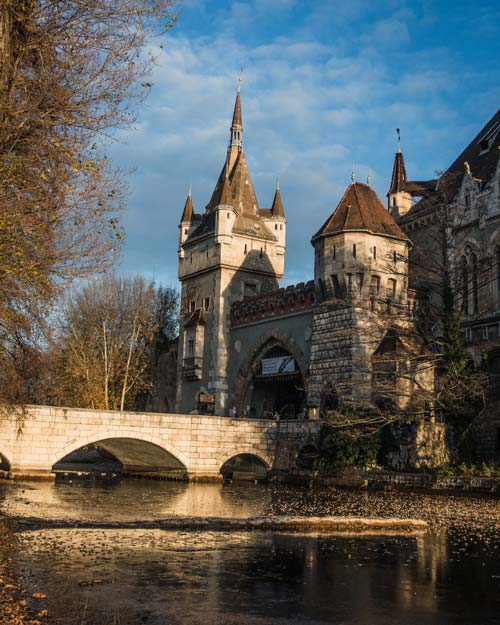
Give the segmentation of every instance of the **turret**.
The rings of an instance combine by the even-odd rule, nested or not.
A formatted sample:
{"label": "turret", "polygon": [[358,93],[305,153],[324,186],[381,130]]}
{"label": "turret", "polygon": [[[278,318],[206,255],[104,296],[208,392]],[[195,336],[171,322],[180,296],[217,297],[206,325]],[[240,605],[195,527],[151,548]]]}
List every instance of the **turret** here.
{"label": "turret", "polygon": [[412,205],[412,195],[407,189],[408,183],[404,159],[400,145],[400,131],[398,127],[397,131],[398,139],[397,151],[395,157],[390,187],[387,194],[389,211],[394,219],[398,219],[409,211]]}
{"label": "turret", "polygon": [[220,193],[215,210],[216,217],[215,234],[215,241],[217,245],[222,243],[231,244],[233,236],[232,232],[237,214],[232,205],[233,204],[229,178],[229,169],[226,163],[226,169],[223,183],[220,189]]}
{"label": "turret", "polygon": [[180,223],[178,227],[179,229],[179,257],[183,259],[184,253],[182,247],[189,235],[193,225],[193,220],[194,214],[192,198],[191,186],[190,184],[188,193],[182,214]]}
{"label": "turret", "polygon": [[286,241],[286,225],[287,221],[285,215],[283,204],[281,196],[279,179],[277,179],[276,188],[272,204],[271,209],[266,209],[261,211],[263,220],[277,240],[277,253],[285,255]]}
{"label": "turret", "polygon": [[363,183],[351,182],[335,211],[313,238],[312,243],[315,249],[315,282],[319,299],[359,299],[367,304],[379,300],[390,300],[396,303],[405,300],[407,296],[407,264],[409,241],[405,235],[385,208],[371,187]]}

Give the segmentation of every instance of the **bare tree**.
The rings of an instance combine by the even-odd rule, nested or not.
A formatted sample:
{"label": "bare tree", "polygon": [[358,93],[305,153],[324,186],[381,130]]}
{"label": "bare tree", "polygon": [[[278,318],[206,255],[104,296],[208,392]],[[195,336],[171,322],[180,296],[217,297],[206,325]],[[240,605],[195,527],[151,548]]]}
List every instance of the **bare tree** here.
{"label": "bare tree", "polygon": [[[152,352],[156,340],[163,335],[165,327],[175,322],[177,315],[177,299],[175,291],[147,283],[142,276],[120,278],[113,275],[108,275],[90,283],[77,292],[69,294],[63,305],[55,361],[55,368],[53,401],[63,405],[110,409],[135,409],[140,398],[149,392],[151,385]],[[166,305],[167,295],[170,306]]]}

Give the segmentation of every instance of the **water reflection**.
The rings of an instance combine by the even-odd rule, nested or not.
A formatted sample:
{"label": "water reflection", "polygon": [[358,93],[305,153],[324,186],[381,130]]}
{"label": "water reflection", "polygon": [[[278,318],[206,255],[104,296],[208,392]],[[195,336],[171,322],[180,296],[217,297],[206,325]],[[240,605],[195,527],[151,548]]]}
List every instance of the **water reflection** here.
{"label": "water reflection", "polygon": [[40,516],[45,518],[134,520],[163,517],[169,514],[247,516],[261,514],[327,514],[413,515],[433,519],[435,531],[416,537],[337,537],[263,533],[168,532],[140,530],[86,530],[64,529],[23,532],[20,536],[23,548],[19,565],[28,577],[30,593],[37,590],[48,594],[47,607],[57,625],[110,625],[114,623],[125,625],[307,625],[334,624],[354,625],[493,625],[500,614],[499,500],[455,498],[405,494],[314,491],[270,486],[195,484],[131,481],[111,484],[0,484],[0,510],[16,516]]}
{"label": "water reflection", "polygon": [[111,517],[115,520],[127,521],[139,519],[146,520],[164,518],[169,515],[190,516],[220,516],[243,517],[262,514],[269,508],[271,490],[263,486],[250,484],[242,490],[238,486],[219,484],[189,484],[181,482],[160,482],[145,480],[105,481],[97,484],[90,479],[56,484],[45,482],[34,483],[11,487],[12,495],[0,503],[0,510],[12,516],[35,516],[43,518],[77,520],[107,520]]}

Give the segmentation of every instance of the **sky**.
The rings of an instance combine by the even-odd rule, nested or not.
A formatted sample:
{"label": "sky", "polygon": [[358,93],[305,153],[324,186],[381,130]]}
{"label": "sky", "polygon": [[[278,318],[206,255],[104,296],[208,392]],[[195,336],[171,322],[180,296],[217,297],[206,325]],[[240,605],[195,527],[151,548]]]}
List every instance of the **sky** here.
{"label": "sky", "polygon": [[336,207],[350,179],[353,162],[357,181],[365,182],[370,167],[372,185],[385,205],[396,144],[396,128],[401,128],[401,141],[409,179],[429,179],[448,166],[500,106],[500,3],[496,0],[315,0],[185,0],[177,3],[178,22],[163,38],[151,41],[149,47],[158,54],[150,95],[137,111],[137,122],[131,130],[121,134],[109,153],[116,165],[133,172],[128,176],[129,195],[123,220],[126,236],[119,269],[123,273],[140,273],[168,286],[177,286],[177,228],[190,182],[196,212],[203,212],[224,162],[238,79],[241,73],[245,153],[261,209],[270,207],[278,176],[288,224],[284,286],[313,278],[313,256],[310,238]]}

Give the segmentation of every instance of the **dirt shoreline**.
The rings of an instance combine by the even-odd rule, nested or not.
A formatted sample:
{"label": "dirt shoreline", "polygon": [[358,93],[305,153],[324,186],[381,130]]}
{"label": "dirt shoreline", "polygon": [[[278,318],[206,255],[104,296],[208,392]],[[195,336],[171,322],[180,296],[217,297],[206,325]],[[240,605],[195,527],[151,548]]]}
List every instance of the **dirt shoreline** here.
{"label": "dirt shoreline", "polygon": [[15,571],[13,565],[19,546],[15,532],[15,525],[12,521],[0,516],[0,625],[47,625],[48,612],[43,605],[43,595],[39,593],[39,597],[29,597],[23,580]]}

